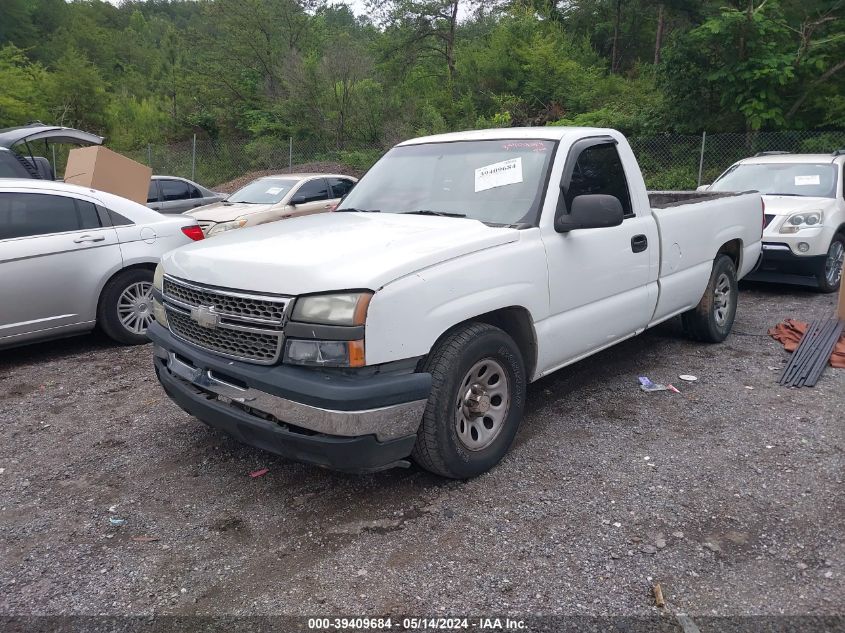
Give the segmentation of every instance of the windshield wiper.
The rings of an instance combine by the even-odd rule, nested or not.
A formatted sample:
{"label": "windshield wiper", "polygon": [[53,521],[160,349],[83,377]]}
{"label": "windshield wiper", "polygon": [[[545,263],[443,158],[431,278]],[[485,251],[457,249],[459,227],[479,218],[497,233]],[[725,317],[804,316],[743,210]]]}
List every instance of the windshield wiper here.
{"label": "windshield wiper", "polygon": [[347,207],[348,208],[335,209],[335,212],[349,212],[370,213],[379,213],[382,211],[379,209],[362,209]]}
{"label": "windshield wiper", "polygon": [[770,193],[764,195],[779,196],[801,197],[802,197],[802,194],[790,193]]}
{"label": "windshield wiper", "polygon": [[460,218],[465,218],[468,216],[465,214],[435,211],[433,210],[424,209],[422,210],[418,210],[407,212],[402,213],[405,214],[411,214],[433,216],[451,217]]}

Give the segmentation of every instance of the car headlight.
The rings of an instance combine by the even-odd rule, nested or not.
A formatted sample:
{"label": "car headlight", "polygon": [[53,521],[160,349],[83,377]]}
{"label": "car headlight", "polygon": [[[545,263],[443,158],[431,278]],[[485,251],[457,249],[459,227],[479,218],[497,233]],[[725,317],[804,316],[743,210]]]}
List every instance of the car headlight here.
{"label": "car headlight", "polygon": [[290,364],[329,367],[363,367],[365,363],[364,340],[343,341],[313,340],[292,339],[287,341],[285,347],[284,362]]}
{"label": "car headlight", "polygon": [[365,324],[367,311],[372,294],[368,292],[357,292],[353,293],[329,294],[308,296],[297,299],[291,317],[294,321],[326,325],[357,326]]}
{"label": "car headlight", "polygon": [[[283,362],[298,365],[329,367],[363,367],[365,363],[365,348],[362,336],[367,314],[367,310],[372,296],[372,292],[350,292],[307,296],[296,299],[290,321],[310,324],[335,326],[335,334],[338,340],[314,340],[306,338],[295,338],[286,340]],[[344,340],[344,327],[348,328],[349,340]]]}
{"label": "car headlight", "polygon": [[153,283],[153,287],[160,292],[164,291],[163,290],[163,284],[164,272],[163,267],[160,262],[155,269]]}
{"label": "car headlight", "polygon": [[823,213],[819,210],[814,210],[810,211],[795,213],[789,216],[783,223],[780,228],[780,233],[785,234],[795,233],[804,228],[811,228],[817,226],[823,222]]}
{"label": "car headlight", "polygon": [[231,221],[223,222],[215,225],[209,230],[208,237],[224,232],[244,227],[247,223],[247,218],[242,218]]}

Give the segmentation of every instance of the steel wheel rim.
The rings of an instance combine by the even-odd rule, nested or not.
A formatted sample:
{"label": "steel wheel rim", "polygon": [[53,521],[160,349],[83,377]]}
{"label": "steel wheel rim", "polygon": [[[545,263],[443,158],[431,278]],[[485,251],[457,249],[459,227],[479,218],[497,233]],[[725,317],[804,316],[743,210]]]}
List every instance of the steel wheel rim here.
{"label": "steel wheel rim", "polygon": [[835,286],[840,280],[845,259],[845,248],[842,242],[838,241],[833,241],[829,249],[825,265],[825,274],[827,282],[830,286]]}
{"label": "steel wheel rim", "polygon": [[145,334],[152,320],[152,283],[144,281],[134,283],[125,288],[119,297],[117,303],[117,312],[119,320],[125,329],[134,334]]}
{"label": "steel wheel rim", "polygon": [[471,451],[482,451],[493,443],[503,428],[509,412],[511,387],[508,374],[503,366],[496,360],[487,358],[476,362],[464,376],[460,384],[456,400],[455,415],[455,428],[458,439],[465,448]]}
{"label": "steel wheel rim", "polygon": [[717,324],[721,327],[726,324],[731,307],[731,284],[730,279],[726,273],[722,273],[718,278],[715,285],[714,296],[714,317]]}

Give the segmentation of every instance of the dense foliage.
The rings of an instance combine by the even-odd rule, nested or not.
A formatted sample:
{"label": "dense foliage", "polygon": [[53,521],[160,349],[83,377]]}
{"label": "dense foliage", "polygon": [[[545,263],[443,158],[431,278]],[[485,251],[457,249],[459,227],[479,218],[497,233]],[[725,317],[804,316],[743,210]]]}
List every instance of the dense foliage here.
{"label": "dense foliage", "polygon": [[188,138],[194,133],[213,139],[232,136],[254,139],[253,150],[260,153],[262,140],[289,136],[322,139],[339,149],[385,144],[411,135],[467,128],[550,123],[614,126],[634,135],[677,132],[845,128],[845,0],[510,0],[373,0],[367,16],[357,17],[344,5],[318,0],[127,0],[116,7],[100,0],[2,0],[0,8],[0,127],[41,119],[103,133],[119,149]]}

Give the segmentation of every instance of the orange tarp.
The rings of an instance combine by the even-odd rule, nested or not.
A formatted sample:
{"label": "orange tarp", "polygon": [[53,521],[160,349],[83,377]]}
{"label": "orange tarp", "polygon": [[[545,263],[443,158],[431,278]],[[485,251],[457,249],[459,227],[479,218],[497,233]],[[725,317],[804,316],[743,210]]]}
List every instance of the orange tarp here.
{"label": "orange tarp", "polygon": [[[804,334],[808,327],[807,323],[792,319],[788,319],[773,328],[769,329],[768,334],[773,338],[783,344],[784,348],[789,352],[793,352],[797,349]],[[830,359],[830,366],[837,368],[845,368],[845,332],[835,345],[835,347]]]}

